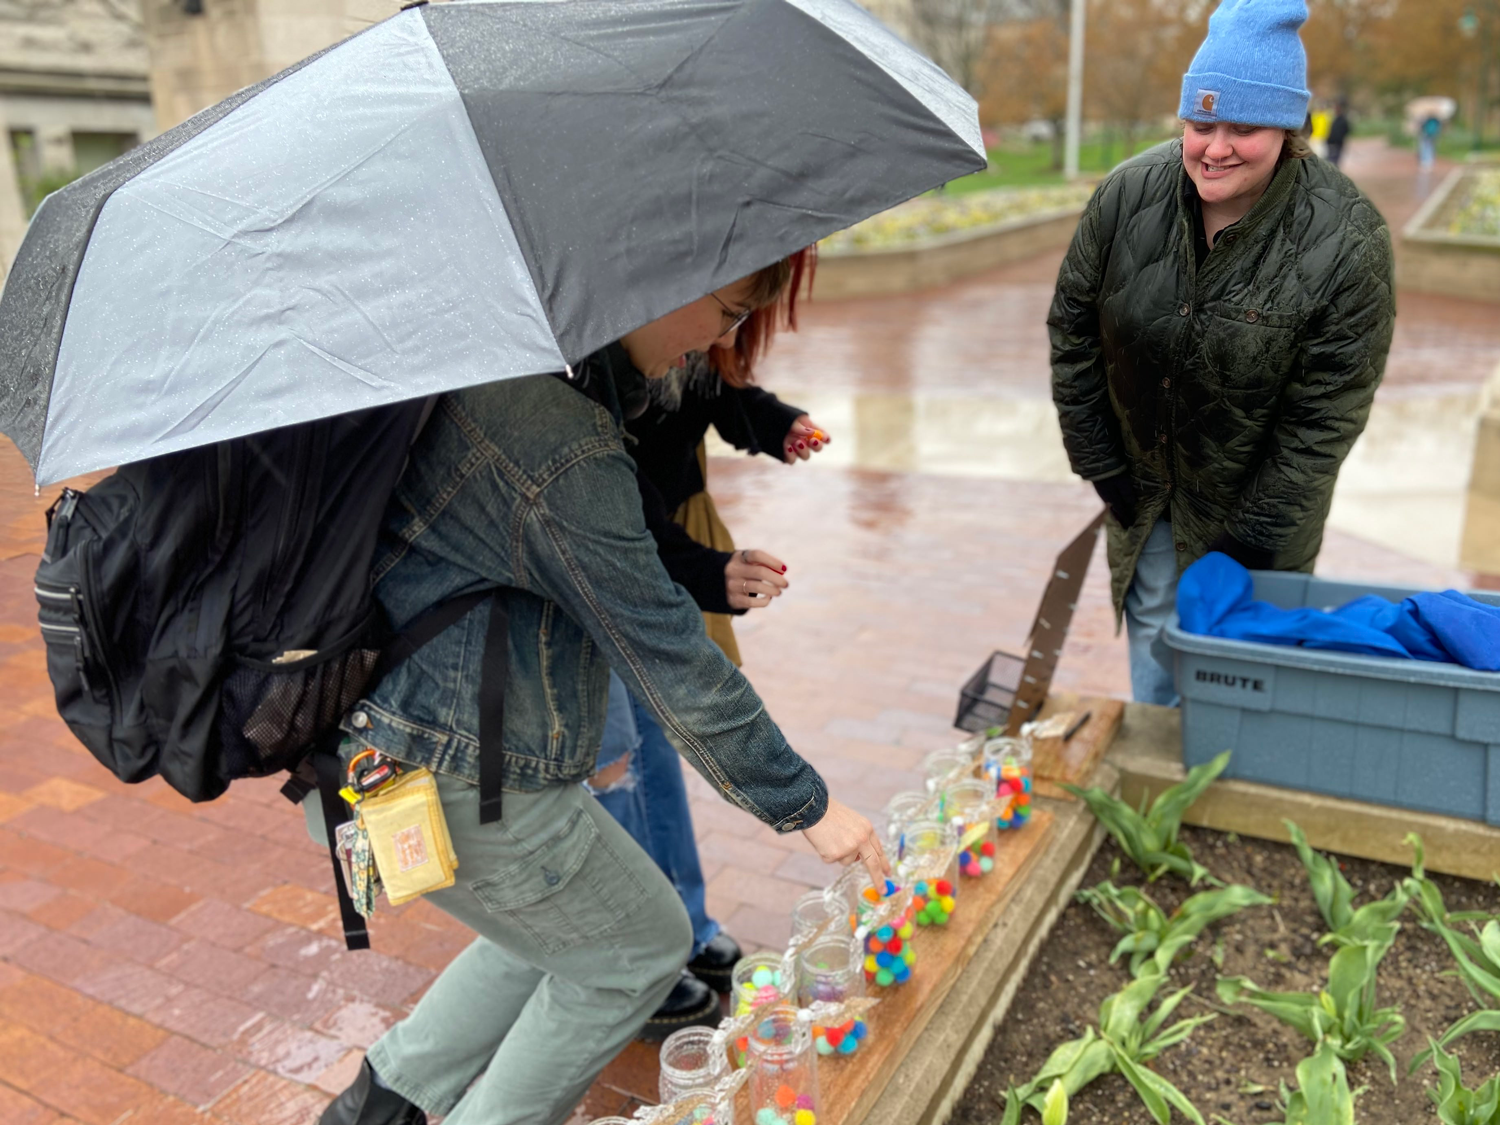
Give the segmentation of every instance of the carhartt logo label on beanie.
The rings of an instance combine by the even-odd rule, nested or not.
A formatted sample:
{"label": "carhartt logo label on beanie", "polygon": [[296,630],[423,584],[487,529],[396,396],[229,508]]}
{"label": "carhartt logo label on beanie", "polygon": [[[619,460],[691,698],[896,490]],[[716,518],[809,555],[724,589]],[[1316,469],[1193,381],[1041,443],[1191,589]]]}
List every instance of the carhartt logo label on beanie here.
{"label": "carhartt logo label on beanie", "polygon": [[1308,15],[1306,0],[1222,0],[1209,19],[1208,33],[1183,80],[1179,116],[1203,123],[1225,121],[1248,125],[1299,128],[1305,123],[1310,96],[1306,80],[1306,55],[1298,34]]}

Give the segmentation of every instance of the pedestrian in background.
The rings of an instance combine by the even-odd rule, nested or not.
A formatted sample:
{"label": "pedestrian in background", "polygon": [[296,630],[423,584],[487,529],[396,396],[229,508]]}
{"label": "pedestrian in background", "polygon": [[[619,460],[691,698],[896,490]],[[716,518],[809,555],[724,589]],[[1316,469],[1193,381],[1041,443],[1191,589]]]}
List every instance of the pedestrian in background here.
{"label": "pedestrian in background", "polygon": [[1326,144],[1326,159],[1337,168],[1342,158],[1344,146],[1351,129],[1348,117],[1347,100],[1341,99],[1336,104],[1336,112],[1329,126]]}
{"label": "pedestrian in background", "polygon": [[1312,570],[1338,471],[1363,426],[1390,347],[1394,316],[1392,257],[1387,225],[1367,198],[1335,168],[1311,155],[1299,132],[1307,116],[1306,58],[1297,32],[1308,15],[1303,0],[1222,0],[1182,85],[1183,137],[1150,149],[1112,171],[1091,198],[1062,266],[1049,315],[1054,395],[1070,463],[1108,505],[1107,536],[1114,606],[1129,630],[1132,686],[1137,701],[1176,704],[1171,655],[1162,641],[1181,571],[1208,551],[1219,550],[1253,569]]}
{"label": "pedestrian in background", "polygon": [[1419,149],[1419,168],[1424,171],[1430,170],[1435,162],[1437,142],[1442,130],[1442,121],[1435,115],[1427,115],[1420,124],[1418,137]]}

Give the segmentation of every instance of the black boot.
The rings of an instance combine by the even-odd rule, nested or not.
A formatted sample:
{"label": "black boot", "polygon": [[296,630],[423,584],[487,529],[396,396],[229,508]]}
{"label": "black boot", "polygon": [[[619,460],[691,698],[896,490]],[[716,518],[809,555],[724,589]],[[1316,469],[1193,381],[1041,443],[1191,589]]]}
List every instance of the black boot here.
{"label": "black boot", "polygon": [[374,1072],[369,1062],[365,1059],[353,1084],[339,1095],[325,1110],[319,1119],[318,1125],[428,1125],[425,1112],[393,1090],[383,1088],[374,1081]]}
{"label": "black boot", "polygon": [[719,999],[713,989],[684,970],[666,999],[638,1034],[638,1039],[652,1042],[662,1040],[674,1031],[691,1026],[716,1027],[722,1015]]}
{"label": "black boot", "polygon": [[732,969],[743,955],[741,949],[732,937],[720,931],[687,966],[688,971],[720,994],[729,994],[732,989]]}

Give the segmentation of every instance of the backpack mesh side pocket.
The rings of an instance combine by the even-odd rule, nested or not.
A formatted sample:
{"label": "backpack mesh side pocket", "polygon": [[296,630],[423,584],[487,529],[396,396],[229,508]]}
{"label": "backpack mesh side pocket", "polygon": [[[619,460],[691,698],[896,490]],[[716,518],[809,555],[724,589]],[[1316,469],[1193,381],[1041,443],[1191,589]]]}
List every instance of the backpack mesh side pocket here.
{"label": "backpack mesh side pocket", "polygon": [[220,698],[219,732],[229,778],[267,775],[296,766],[319,733],[335,726],[368,686],[380,656],[370,626],[373,614],[341,641],[301,659],[279,663],[240,657],[223,683]]}

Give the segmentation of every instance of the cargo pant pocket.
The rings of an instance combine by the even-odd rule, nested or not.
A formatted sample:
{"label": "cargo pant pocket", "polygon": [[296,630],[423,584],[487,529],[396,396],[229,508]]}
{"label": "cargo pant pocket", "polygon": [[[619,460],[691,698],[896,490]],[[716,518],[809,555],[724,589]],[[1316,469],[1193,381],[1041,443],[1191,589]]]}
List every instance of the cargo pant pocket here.
{"label": "cargo pant pocket", "polygon": [[611,931],[640,909],[648,896],[646,888],[601,837],[595,823],[584,809],[576,809],[561,830],[518,862],[498,873],[468,884],[485,911],[506,916],[547,954],[558,954]]}

